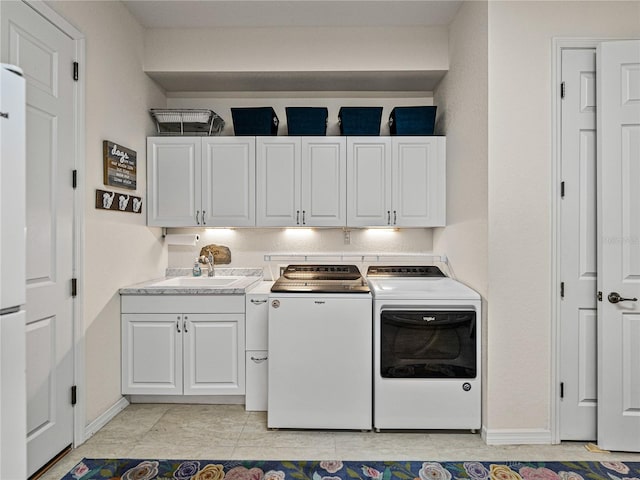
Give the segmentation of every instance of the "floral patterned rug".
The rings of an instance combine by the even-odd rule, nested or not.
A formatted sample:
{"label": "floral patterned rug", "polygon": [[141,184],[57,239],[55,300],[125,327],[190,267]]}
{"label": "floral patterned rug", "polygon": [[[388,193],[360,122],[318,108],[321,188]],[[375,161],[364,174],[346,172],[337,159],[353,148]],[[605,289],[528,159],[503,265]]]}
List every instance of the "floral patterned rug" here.
{"label": "floral patterned rug", "polygon": [[599,462],[577,461],[551,462],[480,462],[476,461],[460,462],[431,462],[413,461],[407,462],[375,461],[260,461],[158,460],[124,459],[85,459],[64,476],[62,480],[154,480],[368,480],[441,480],[460,479],[485,480],[640,480],[640,462]]}

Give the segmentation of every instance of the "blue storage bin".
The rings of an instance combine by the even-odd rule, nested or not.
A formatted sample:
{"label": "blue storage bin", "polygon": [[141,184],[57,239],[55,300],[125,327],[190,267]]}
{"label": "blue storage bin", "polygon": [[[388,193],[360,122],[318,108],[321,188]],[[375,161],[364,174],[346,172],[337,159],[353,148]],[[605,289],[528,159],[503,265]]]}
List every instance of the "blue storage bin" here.
{"label": "blue storage bin", "polygon": [[244,108],[231,108],[232,119],[234,127],[235,136],[273,136],[277,135],[279,120],[272,107],[248,107]]}
{"label": "blue storage bin", "polygon": [[326,135],[327,120],[328,114],[328,109],[324,107],[285,107],[286,112],[288,129],[288,135],[311,135],[322,136]]}
{"label": "blue storage bin", "polygon": [[434,131],[436,112],[436,106],[411,106],[407,107],[395,107],[392,111],[389,118],[390,135],[433,135]]}
{"label": "blue storage bin", "polygon": [[381,118],[383,107],[341,107],[338,115],[341,135],[359,135],[366,136],[371,135],[376,136],[380,134]]}

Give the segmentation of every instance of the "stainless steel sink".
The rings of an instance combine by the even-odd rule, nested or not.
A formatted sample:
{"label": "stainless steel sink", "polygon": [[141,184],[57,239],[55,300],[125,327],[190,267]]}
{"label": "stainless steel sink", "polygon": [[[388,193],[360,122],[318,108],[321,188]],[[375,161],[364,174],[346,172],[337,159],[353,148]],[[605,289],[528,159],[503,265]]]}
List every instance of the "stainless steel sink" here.
{"label": "stainless steel sink", "polygon": [[155,287],[226,287],[231,286],[245,277],[240,276],[222,276],[210,277],[204,276],[202,277],[178,277],[170,278],[154,283],[148,286]]}

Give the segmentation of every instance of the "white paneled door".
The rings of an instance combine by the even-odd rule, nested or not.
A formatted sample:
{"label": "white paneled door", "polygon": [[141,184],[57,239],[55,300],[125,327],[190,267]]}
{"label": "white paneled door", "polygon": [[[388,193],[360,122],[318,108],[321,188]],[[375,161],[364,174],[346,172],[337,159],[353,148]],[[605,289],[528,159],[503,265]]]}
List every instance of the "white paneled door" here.
{"label": "white paneled door", "polygon": [[562,101],[562,149],[561,172],[563,185],[560,204],[561,238],[560,254],[561,258],[560,275],[562,280],[560,311],[560,377],[561,387],[560,410],[560,440],[596,440],[597,376],[596,368],[597,318],[596,294],[597,290],[596,239],[596,69],[595,49],[565,49],[562,53],[562,80],[565,86],[565,95]]}
{"label": "white paneled door", "polygon": [[603,42],[597,50],[598,134],[598,289],[602,294],[602,301],[598,302],[598,444],[602,449],[640,452],[640,187],[640,40],[630,41]]}
{"label": "white paneled door", "polygon": [[73,274],[73,227],[74,197],[72,185],[72,173],[75,161],[74,114],[75,89],[72,76],[75,53],[75,42],[23,2],[1,2],[2,61],[17,65],[23,69],[27,83],[26,97],[27,101],[27,304],[27,419],[28,473],[32,474],[73,441],[73,408],[71,402],[71,389],[73,382],[73,302],[71,294],[71,281]]}

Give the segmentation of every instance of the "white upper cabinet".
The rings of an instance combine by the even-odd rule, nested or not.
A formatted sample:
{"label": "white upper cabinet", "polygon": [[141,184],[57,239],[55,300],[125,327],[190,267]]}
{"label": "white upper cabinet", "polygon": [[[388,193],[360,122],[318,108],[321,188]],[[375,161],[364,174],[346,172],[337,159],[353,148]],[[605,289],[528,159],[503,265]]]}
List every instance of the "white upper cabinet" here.
{"label": "white upper cabinet", "polygon": [[221,226],[255,226],[255,138],[248,137],[149,137],[147,142],[148,202],[148,225],[167,227]]}
{"label": "white upper cabinet", "polygon": [[446,207],[446,166],[445,137],[349,137],[347,153],[348,171],[348,192],[347,225],[352,226],[429,227],[445,225]]}
{"label": "white upper cabinet", "polygon": [[148,202],[148,225],[167,227],[345,227],[389,226],[394,227],[432,227],[445,225],[446,207],[446,138],[433,136],[361,137],[328,137],[267,136],[263,137],[152,137],[147,140]]}
{"label": "white upper cabinet", "polygon": [[350,137],[347,139],[348,191],[347,225],[352,226],[370,226],[389,225],[391,214],[391,137]]}
{"label": "white upper cabinet", "polygon": [[346,166],[345,137],[257,137],[257,226],[344,226],[346,218]]}
{"label": "white upper cabinet", "polygon": [[395,226],[413,227],[436,226],[444,226],[446,218],[446,172],[445,137],[393,137],[392,142],[392,216],[391,223]]}
{"label": "white upper cabinet", "polygon": [[295,226],[301,224],[300,201],[300,175],[301,166],[299,137],[257,137],[256,143],[257,197],[257,226]]}
{"label": "white upper cabinet", "polygon": [[302,137],[302,198],[302,225],[317,226],[346,226],[346,139],[342,137]]}
{"label": "white upper cabinet", "polygon": [[155,226],[192,226],[196,224],[196,215],[200,215],[201,207],[201,183],[200,179],[201,157],[201,139],[190,137],[160,137],[147,139],[147,180],[148,225]]}
{"label": "white upper cabinet", "polygon": [[255,142],[253,138],[241,137],[209,137],[202,139],[203,156],[202,165],[202,224],[209,226],[223,227],[232,226],[255,226]]}

